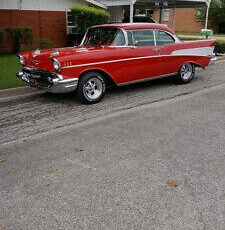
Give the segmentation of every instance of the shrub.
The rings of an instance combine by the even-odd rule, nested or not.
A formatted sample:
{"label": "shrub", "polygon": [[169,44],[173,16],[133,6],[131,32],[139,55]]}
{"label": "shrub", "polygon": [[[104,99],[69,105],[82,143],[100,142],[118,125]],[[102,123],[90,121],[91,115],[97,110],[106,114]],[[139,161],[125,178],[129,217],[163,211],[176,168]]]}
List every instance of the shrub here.
{"label": "shrub", "polygon": [[50,39],[46,38],[40,38],[38,42],[39,43],[39,47],[40,49],[44,49],[51,48],[52,47],[52,43]]}
{"label": "shrub", "polygon": [[191,40],[189,41],[196,40],[203,40],[206,38],[199,38],[188,36],[179,36],[178,34],[179,39],[185,41]]}
{"label": "shrub", "polygon": [[76,26],[76,33],[78,34],[79,38],[83,37],[84,34],[88,27],[95,25],[106,24],[108,21],[110,16],[108,12],[104,10],[95,8],[94,7],[90,7],[83,5],[79,5],[71,8],[71,13],[73,17],[75,28]]}
{"label": "shrub", "polygon": [[[225,53],[225,41],[223,40],[216,40],[215,53],[221,53],[219,54]],[[186,40],[204,40],[205,38],[188,37],[186,36],[178,36],[180,39],[185,41]]]}
{"label": "shrub", "polygon": [[6,28],[6,29],[11,45],[13,54],[14,53],[19,53],[20,51],[21,45],[24,44],[26,45],[34,43],[33,42],[33,34],[32,29],[31,29],[27,27],[10,27]]}
{"label": "shrub", "polygon": [[0,30],[0,45],[2,43],[4,34],[3,30]]}
{"label": "shrub", "polygon": [[[210,5],[208,18],[209,20],[209,25],[214,28],[219,30],[218,31],[218,32],[223,33],[225,32],[225,26],[224,28],[225,20],[225,0],[211,0]],[[206,7],[198,9],[200,13],[197,18],[201,20],[203,25],[204,25],[206,14],[207,9]]]}
{"label": "shrub", "polygon": [[218,53],[222,53],[220,54],[225,53],[225,41],[223,40],[216,40],[215,52]]}

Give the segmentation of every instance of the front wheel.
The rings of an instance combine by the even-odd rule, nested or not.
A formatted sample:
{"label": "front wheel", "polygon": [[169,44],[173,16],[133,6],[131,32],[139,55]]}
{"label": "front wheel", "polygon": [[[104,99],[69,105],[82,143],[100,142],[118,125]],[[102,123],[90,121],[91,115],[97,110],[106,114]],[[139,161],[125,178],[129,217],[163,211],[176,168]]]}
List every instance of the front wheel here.
{"label": "front wheel", "polygon": [[95,71],[93,71],[85,74],[80,78],[77,89],[77,95],[80,101],[87,104],[91,104],[98,103],[103,97],[105,93],[105,85],[106,85],[104,77],[99,73]]}
{"label": "front wheel", "polygon": [[189,83],[194,77],[194,73],[195,71],[194,66],[190,63],[186,63],[182,65],[177,75],[177,79],[178,83],[185,84]]}

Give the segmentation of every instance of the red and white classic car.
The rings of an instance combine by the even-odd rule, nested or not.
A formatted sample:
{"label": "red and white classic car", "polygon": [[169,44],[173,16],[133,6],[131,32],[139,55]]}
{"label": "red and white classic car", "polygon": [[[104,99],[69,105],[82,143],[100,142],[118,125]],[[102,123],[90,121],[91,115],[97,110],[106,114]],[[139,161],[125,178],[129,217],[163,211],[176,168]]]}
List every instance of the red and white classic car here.
{"label": "red and white classic car", "polygon": [[114,24],[95,26],[88,29],[80,45],[75,47],[55,49],[37,50],[34,52],[25,52],[18,55],[22,67],[22,71],[18,72],[17,76],[33,87],[54,93],[58,93],[76,91],[77,95],[82,102],[89,103],[96,103],[100,101],[104,95],[106,86],[114,84],[118,86],[156,78],[165,77],[173,75],[181,83],[188,83],[193,79],[195,71],[195,67],[205,68],[209,63],[213,63],[216,59],[214,52],[215,40],[188,41],[184,42],[180,41],[173,31],[166,25],[151,23],[129,23],[125,24]]}

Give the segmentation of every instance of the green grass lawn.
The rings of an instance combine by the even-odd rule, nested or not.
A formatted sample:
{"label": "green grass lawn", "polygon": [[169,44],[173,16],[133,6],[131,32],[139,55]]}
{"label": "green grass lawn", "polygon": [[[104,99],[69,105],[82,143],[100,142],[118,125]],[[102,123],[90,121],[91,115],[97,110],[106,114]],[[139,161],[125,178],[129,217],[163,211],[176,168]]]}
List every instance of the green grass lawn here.
{"label": "green grass lawn", "polygon": [[26,85],[21,81],[21,80],[16,77],[16,72],[18,72],[21,68],[20,64],[16,55],[8,54],[0,54],[0,89],[3,89],[17,87]]}

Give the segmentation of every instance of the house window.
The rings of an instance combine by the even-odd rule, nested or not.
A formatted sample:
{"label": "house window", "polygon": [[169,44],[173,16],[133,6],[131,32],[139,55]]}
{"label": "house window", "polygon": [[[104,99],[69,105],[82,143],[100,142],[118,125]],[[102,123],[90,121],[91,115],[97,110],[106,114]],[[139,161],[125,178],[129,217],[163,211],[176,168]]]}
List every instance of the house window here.
{"label": "house window", "polygon": [[163,9],[162,12],[162,20],[165,21],[169,21],[169,9]]}
{"label": "house window", "polygon": [[67,34],[76,34],[76,27],[75,20],[73,16],[70,11],[67,11],[66,14],[67,30]]}
{"label": "house window", "polygon": [[196,10],[196,20],[197,22],[204,21],[203,13],[201,8],[197,9]]}

